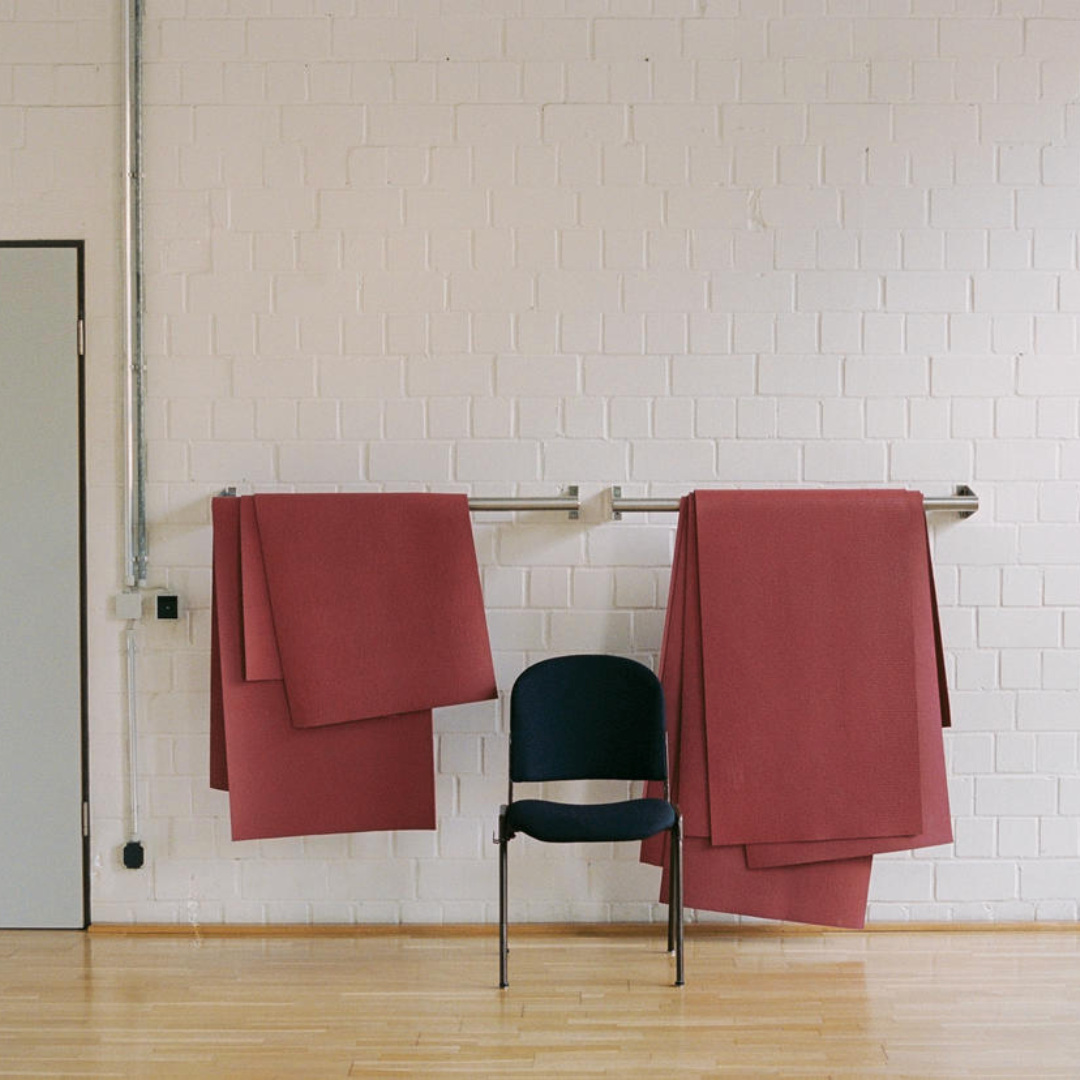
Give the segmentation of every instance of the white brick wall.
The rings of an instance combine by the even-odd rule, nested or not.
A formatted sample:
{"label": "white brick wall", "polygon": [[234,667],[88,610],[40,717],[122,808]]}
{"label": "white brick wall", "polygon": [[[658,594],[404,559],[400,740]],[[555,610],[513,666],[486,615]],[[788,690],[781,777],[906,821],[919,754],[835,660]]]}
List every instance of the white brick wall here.
{"label": "white brick wall", "polygon": [[[355,0],[254,3],[149,0],[146,31],[146,201],[152,581],[185,595],[181,627],[141,626],[140,682],[147,870],[120,869],[123,816],[122,664],[108,597],[118,589],[120,77],[119,4],[0,4],[0,235],[87,239],[93,918],[98,920],[476,921],[493,918],[496,882],[489,835],[504,791],[505,716],[491,705],[445,710],[437,716],[439,833],[232,844],[224,796],[207,789],[205,756],[210,494],[223,486],[545,493],[576,481],[586,501],[580,524],[534,515],[477,519],[476,534],[501,686],[530,661],[567,649],[607,649],[656,660],[674,526],[672,516],[602,522],[603,487],[672,495],[696,485],[908,485],[937,493],[970,481],[983,501],[973,522],[935,518],[933,536],[957,727],[947,735],[958,835],[954,847],[879,860],[870,915],[884,920],[1080,918],[1080,366],[1077,362],[1080,13],[1058,0],[1000,4],[645,0],[447,6]],[[656,918],[655,875],[607,848],[583,855],[526,845],[514,853],[519,918]]]}

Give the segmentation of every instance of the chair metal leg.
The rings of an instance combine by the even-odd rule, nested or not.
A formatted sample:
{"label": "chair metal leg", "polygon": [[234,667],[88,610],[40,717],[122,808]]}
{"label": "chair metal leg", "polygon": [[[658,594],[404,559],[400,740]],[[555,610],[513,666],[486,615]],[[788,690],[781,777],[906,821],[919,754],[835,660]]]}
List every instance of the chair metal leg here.
{"label": "chair metal leg", "polygon": [[672,955],[675,951],[675,922],[674,911],[675,907],[674,900],[674,883],[669,881],[668,925],[667,928],[667,952]]}
{"label": "chair metal leg", "polygon": [[669,898],[675,923],[676,969],[675,986],[684,986],[684,913],[683,890],[683,824],[681,813],[677,818],[672,841],[672,863],[671,876],[672,882],[669,892]]}
{"label": "chair metal leg", "polygon": [[500,815],[498,840],[499,846],[499,958],[500,966],[499,985],[500,989],[508,987],[508,909],[508,890],[507,886],[508,868],[508,838],[506,834],[505,809]]}
{"label": "chair metal leg", "polygon": [[668,861],[669,865],[668,886],[669,892],[667,938],[667,952],[672,955],[675,951],[676,926],[675,921],[675,897],[676,884],[671,869],[673,862],[672,852],[675,841],[675,831],[673,826],[667,838],[669,849],[669,856]]}

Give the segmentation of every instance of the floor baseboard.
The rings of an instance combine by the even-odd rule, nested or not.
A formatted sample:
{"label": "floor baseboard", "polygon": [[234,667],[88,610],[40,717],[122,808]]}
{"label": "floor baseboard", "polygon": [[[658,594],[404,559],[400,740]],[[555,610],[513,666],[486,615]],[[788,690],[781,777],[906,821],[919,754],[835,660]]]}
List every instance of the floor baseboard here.
{"label": "floor baseboard", "polygon": [[[86,932],[95,935],[210,937],[459,937],[486,937],[498,931],[494,923],[442,924],[274,924],[91,923]],[[1080,922],[1041,922],[882,922],[869,924],[861,931],[785,923],[764,924],[688,923],[685,928],[688,937],[847,934],[859,933],[878,934],[888,933],[1043,932],[1080,931]],[[514,935],[551,936],[646,936],[665,932],[667,924],[627,923],[513,923],[511,928]]]}

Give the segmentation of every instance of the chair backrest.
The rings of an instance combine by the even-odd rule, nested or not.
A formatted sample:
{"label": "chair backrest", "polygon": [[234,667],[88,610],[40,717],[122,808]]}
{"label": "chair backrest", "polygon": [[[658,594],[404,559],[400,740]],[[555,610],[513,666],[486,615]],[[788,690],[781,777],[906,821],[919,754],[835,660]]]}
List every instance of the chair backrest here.
{"label": "chair backrest", "polygon": [[661,780],[666,778],[664,699],[660,681],[647,667],[630,659],[605,655],[572,655],[542,661],[525,670],[515,682],[511,696],[510,778],[511,782],[586,779]]}

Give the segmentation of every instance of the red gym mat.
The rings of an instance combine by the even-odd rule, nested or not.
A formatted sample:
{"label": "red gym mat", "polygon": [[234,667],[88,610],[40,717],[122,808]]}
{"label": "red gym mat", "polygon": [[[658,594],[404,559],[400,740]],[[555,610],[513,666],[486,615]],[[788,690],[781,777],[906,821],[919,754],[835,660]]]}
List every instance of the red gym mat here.
{"label": "red gym mat", "polygon": [[214,540],[214,624],[213,673],[221,694],[212,696],[211,735],[211,785],[229,789],[232,835],[234,840],[390,829],[430,829],[435,827],[433,742],[430,710],[310,730],[293,728],[281,680],[248,681],[243,678],[240,579],[240,499],[220,497],[213,502]]}
{"label": "red gym mat", "polygon": [[[902,492],[738,492],[699,492],[682,500],[661,667],[668,713],[674,797],[684,812],[687,905],[712,910],[841,926],[863,925],[872,853],[946,843],[952,839],[940,728],[949,719],[921,495]],[[644,845],[644,860],[663,863],[663,841]]]}
{"label": "red gym mat", "polygon": [[[245,575],[245,657],[254,650],[260,659],[259,670],[272,671],[271,648],[259,639],[272,624],[293,725],[305,728],[496,697],[496,687],[467,500],[464,495],[394,494],[302,494],[252,496],[253,517],[241,517],[242,549],[254,561],[260,551],[266,586],[248,595]],[[251,624],[251,608],[269,602],[270,614]],[[257,521],[257,539],[245,534]]]}
{"label": "red gym mat", "polygon": [[229,790],[233,839],[435,826],[432,706],[495,697],[495,684],[466,499],[458,496],[396,495],[298,495],[214,499],[214,522],[211,711],[211,786]]}

